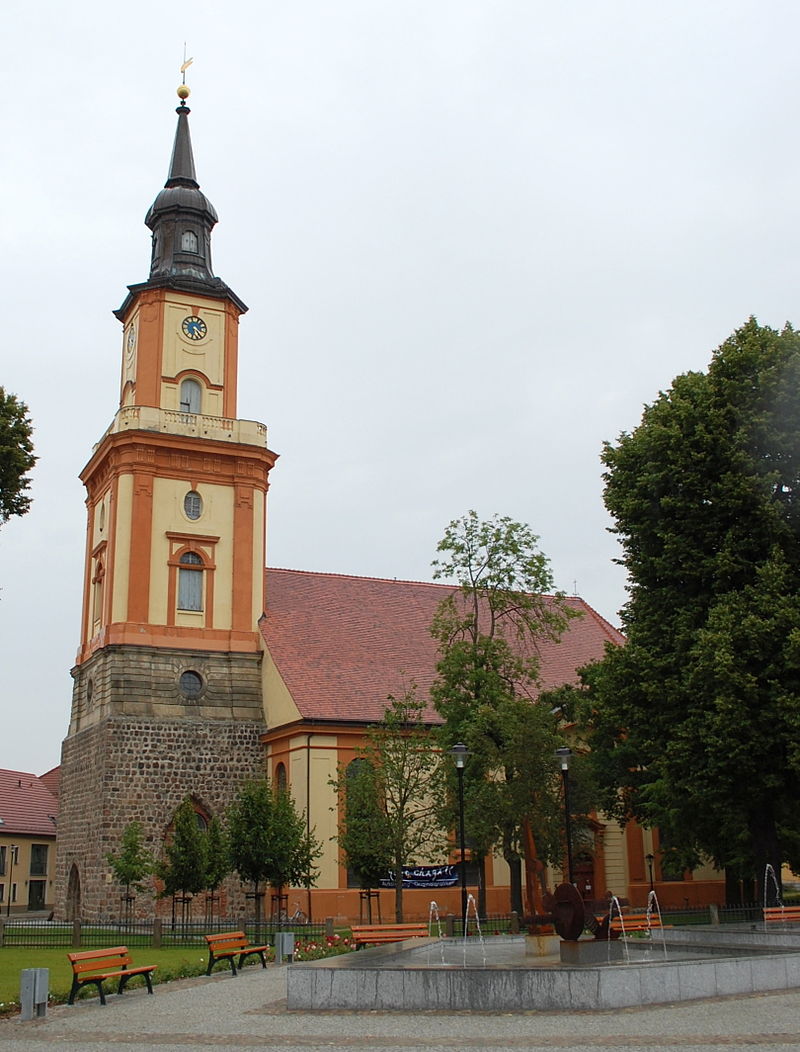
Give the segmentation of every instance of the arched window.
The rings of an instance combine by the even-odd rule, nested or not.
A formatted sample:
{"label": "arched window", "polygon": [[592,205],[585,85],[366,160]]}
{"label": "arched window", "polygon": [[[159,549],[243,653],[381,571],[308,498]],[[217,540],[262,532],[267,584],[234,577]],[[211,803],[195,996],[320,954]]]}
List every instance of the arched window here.
{"label": "arched window", "polygon": [[189,551],[180,556],[179,560],[178,601],[178,609],[188,611],[203,611],[203,560],[197,553]]}
{"label": "arched window", "polygon": [[95,569],[95,574],[92,581],[93,591],[93,608],[92,615],[94,627],[97,627],[102,622],[103,610],[104,588],[104,566],[102,560],[98,560]]}
{"label": "arched window", "polygon": [[284,792],[286,791],[288,787],[286,768],[284,762],[279,762],[276,768],[275,777],[276,785],[279,791]]}
{"label": "arched window", "polygon": [[196,234],[192,231],[184,231],[181,240],[181,248],[183,251],[196,253],[198,249],[198,240]]}
{"label": "arched window", "polygon": [[191,378],[187,378],[182,381],[180,391],[180,406],[181,412],[195,414],[201,413],[202,399],[202,389],[200,383],[195,379]]}

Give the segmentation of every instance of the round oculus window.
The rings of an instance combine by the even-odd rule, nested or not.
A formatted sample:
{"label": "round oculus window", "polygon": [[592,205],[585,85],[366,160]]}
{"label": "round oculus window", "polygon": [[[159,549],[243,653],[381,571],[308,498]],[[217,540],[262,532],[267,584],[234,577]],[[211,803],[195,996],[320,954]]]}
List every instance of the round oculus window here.
{"label": "round oculus window", "polygon": [[179,683],[182,694],[189,699],[196,698],[200,695],[203,687],[203,680],[199,673],[193,670],[186,670],[181,674]]}
{"label": "round oculus window", "polygon": [[199,519],[203,510],[203,503],[202,498],[198,492],[194,491],[189,491],[184,498],[184,511],[188,519],[193,520]]}

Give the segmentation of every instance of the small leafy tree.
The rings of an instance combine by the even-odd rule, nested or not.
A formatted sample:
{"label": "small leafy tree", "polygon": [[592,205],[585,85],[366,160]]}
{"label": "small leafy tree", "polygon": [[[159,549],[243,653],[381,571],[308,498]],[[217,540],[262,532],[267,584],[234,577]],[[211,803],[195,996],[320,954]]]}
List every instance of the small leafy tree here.
{"label": "small leafy tree", "polygon": [[[366,825],[379,829],[378,856],[369,861],[367,851],[360,855],[360,861],[368,867],[373,877],[372,863],[383,863],[383,850],[388,847],[388,856],[395,874],[395,912],[398,923],[403,919],[402,867],[414,862],[422,862],[443,845],[443,832],[439,818],[439,795],[440,763],[434,740],[425,721],[426,705],[417,695],[413,686],[400,697],[390,696],[382,722],[369,729],[361,755],[374,773],[374,783],[370,787],[365,777],[359,788],[382,795],[385,818],[381,820],[374,800],[365,816]],[[347,771],[340,771],[336,787],[340,800],[347,800]],[[354,831],[357,849],[365,847],[363,836]]]}
{"label": "small leafy tree", "polygon": [[29,510],[31,499],[26,493],[31,484],[27,474],[33,467],[37,459],[33,453],[32,433],[33,429],[28,413],[27,406],[14,395],[7,392],[0,386],[0,527],[12,516],[22,516]]}
{"label": "small leafy tree", "polygon": [[241,880],[253,886],[256,920],[260,925],[263,885],[270,884],[279,889],[288,883],[311,887],[315,879],[314,862],[320,852],[320,847],[312,832],[307,829],[304,817],[298,813],[290,796],[285,790],[274,789],[264,780],[248,781],[238,793],[227,813],[227,833],[230,846],[230,859]]}
{"label": "small leafy tree", "polygon": [[164,884],[164,895],[175,895],[180,893],[184,900],[183,916],[185,921],[187,912],[187,898],[199,892],[205,886],[206,866],[206,838],[198,823],[197,815],[190,799],[186,797],[175,813],[172,835],[165,847],[165,858],[159,866],[157,871]]}
{"label": "small leafy tree", "polygon": [[[338,839],[340,847],[361,888],[369,891],[387,876],[393,861],[390,827],[386,811],[386,799],[378,771],[365,757],[361,756],[339,771],[339,780],[334,783],[343,798],[344,811]],[[372,921],[372,900],[368,897],[368,920]]]}
{"label": "small leafy tree", "polygon": [[208,916],[209,920],[213,918],[213,903],[219,888],[231,869],[229,845],[224,827],[216,816],[210,820],[205,836],[205,863],[204,886],[208,894]]}
{"label": "small leafy tree", "polygon": [[124,828],[118,853],[109,853],[106,857],[116,879],[125,889],[126,915],[129,911],[133,897],[132,892],[143,890],[145,886],[145,879],[155,871],[155,861],[151,853],[144,845],[141,824],[137,821],[133,821]]}

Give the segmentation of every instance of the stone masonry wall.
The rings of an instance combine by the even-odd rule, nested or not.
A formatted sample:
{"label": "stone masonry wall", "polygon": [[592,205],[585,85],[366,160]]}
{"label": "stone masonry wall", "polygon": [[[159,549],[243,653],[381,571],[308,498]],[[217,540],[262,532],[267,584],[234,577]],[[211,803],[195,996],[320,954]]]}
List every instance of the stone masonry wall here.
{"label": "stone masonry wall", "polygon": [[[179,719],[126,716],[109,716],[67,738],[63,744],[55,899],[57,917],[66,917],[66,894],[72,864],[77,865],[81,890],[81,917],[88,920],[119,915],[123,890],[112,880],[106,854],[117,851],[123,829],[134,819],[141,823],[147,846],[158,855],[175,811],[185,796],[192,795],[209,817],[220,816],[246,779],[264,774],[263,747],[258,739],[265,727],[255,720],[199,719],[188,713]],[[234,877],[225,895],[230,909],[240,909],[245,900]],[[155,905],[150,894],[138,894],[135,906],[136,915],[153,915]]]}

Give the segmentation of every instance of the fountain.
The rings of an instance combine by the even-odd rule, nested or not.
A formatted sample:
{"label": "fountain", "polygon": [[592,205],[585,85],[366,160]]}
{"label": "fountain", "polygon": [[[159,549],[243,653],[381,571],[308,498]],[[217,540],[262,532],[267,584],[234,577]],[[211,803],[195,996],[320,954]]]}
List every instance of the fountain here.
{"label": "fountain", "polygon": [[[553,895],[552,920],[562,938],[558,951],[532,956],[524,935],[466,938],[467,915],[462,939],[437,936],[378,947],[320,961],[294,963],[287,972],[287,1002],[289,1009],[410,1010],[491,1010],[495,1011],[564,1010],[599,1010],[800,987],[800,931],[764,932],[754,926],[708,926],[683,929],[653,927],[646,938],[613,937],[609,918],[584,917],[581,898],[573,885],[561,885]],[[593,923],[597,938],[580,937],[586,920]],[[656,896],[648,900],[648,913],[661,912]],[[654,954],[654,948],[663,939],[665,958]],[[431,903],[429,931],[439,908]]]}

